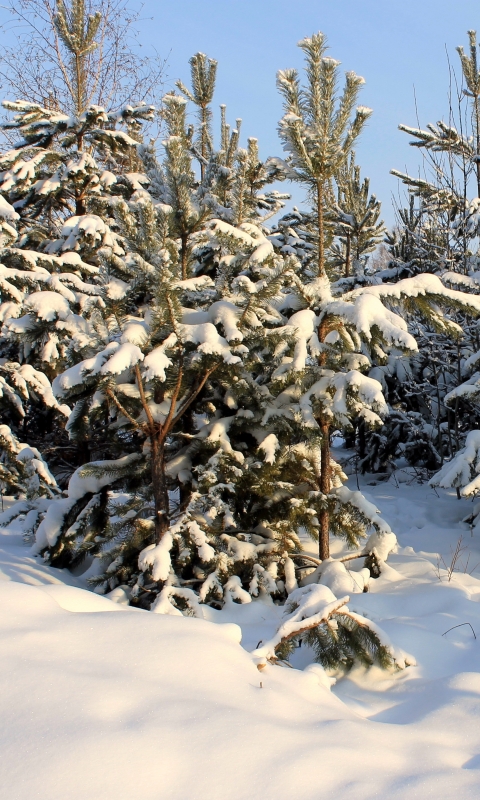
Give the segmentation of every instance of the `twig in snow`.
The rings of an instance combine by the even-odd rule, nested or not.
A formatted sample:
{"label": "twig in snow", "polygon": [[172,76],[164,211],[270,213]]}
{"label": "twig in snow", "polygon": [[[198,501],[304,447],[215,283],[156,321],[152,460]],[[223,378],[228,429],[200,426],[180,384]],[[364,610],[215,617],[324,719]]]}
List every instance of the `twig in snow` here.
{"label": "twig in snow", "polygon": [[472,625],[468,622],[464,622],[464,623],[459,624],[452,627],[443,633],[442,636],[443,636],[447,633],[456,628],[461,627],[465,625],[468,625],[471,629],[475,639],[477,638],[474,630]]}

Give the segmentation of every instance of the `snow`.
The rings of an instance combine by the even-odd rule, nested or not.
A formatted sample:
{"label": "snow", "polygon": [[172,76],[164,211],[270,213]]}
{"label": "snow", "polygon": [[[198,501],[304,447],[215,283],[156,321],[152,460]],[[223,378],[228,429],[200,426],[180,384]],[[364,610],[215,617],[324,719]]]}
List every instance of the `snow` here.
{"label": "snow", "polygon": [[81,216],[74,216],[68,219],[64,224],[62,228],[62,236],[65,240],[62,245],[62,250],[78,250],[80,240],[85,239],[92,245],[101,243],[108,246],[114,246],[114,239],[112,234],[105,222],[98,216],[94,214],[89,214]]}
{"label": "snow", "polygon": [[368,377],[356,370],[351,370],[347,373],[333,372],[329,370],[324,370],[324,376],[317,381],[301,396],[299,404],[306,424],[311,427],[317,426],[312,407],[312,397],[321,403],[325,414],[336,421],[340,427],[348,427],[351,414],[350,409],[352,405],[358,413],[365,405],[370,413],[370,419],[378,424],[382,422],[381,417],[388,413],[388,408],[382,393],[382,386],[377,380]]}
{"label": "snow", "polygon": [[47,321],[55,320],[57,316],[61,319],[65,319],[70,311],[69,305],[66,299],[56,292],[52,291],[41,291],[30,294],[25,304],[28,309],[34,311],[39,319]]}
{"label": "snow", "polygon": [[202,607],[198,600],[198,597],[194,591],[190,589],[181,587],[166,586],[158,596],[151,608],[154,613],[165,614],[173,616],[184,616],[179,609],[172,601],[175,598],[180,598],[188,603],[189,608],[192,610],[194,616],[203,619],[203,614]]}
{"label": "snow", "polygon": [[252,652],[258,666],[266,666],[266,660],[275,659],[275,648],[282,640],[329,619],[334,612],[348,610],[345,604],[349,602],[349,597],[336,598],[328,587],[316,584],[312,584],[296,589],[290,595],[282,613],[281,623],[273,637],[266,643]]}
{"label": "snow", "polygon": [[[268,644],[282,623],[282,609],[261,596],[248,603],[228,602],[223,612],[201,606],[205,619],[181,616],[173,603],[188,587],[169,587],[171,612],[145,613],[84,590],[82,578],[46,566],[23,546],[19,528],[0,529],[0,648],[2,784],[15,800],[65,800],[88,800],[97,795],[107,800],[179,798],[245,800],[254,798],[368,800],[375,797],[403,800],[407,797],[473,800],[477,799],[480,762],[479,695],[480,572],[455,571],[449,583],[444,569],[436,575],[437,552],[447,559],[460,533],[466,533],[473,567],[480,559],[480,541],[461,522],[473,505],[466,499],[457,500],[454,492],[411,483],[413,475],[405,472],[383,484],[367,474],[360,487],[397,534],[399,544],[367,593],[350,594],[349,610],[381,628],[394,645],[412,654],[418,663],[396,673],[359,669],[334,684],[303,645],[292,656],[293,669],[267,664],[260,673],[251,652]],[[312,585],[319,607],[337,594],[325,585]],[[344,553],[341,541],[332,544],[334,559]],[[345,569],[362,569],[361,560],[345,563]],[[78,763],[87,765],[81,779],[77,779]]]}
{"label": "snow", "polygon": [[368,569],[363,569],[359,572],[349,569],[341,562],[331,559],[322,563],[322,565],[314,572],[318,574],[319,582],[330,589],[333,594],[337,597],[344,595],[358,594],[364,591],[365,587],[368,587],[370,582],[370,574]]}
{"label": "snow", "polygon": [[[247,604],[253,601],[252,600],[251,594],[243,589],[240,578],[234,575],[229,578],[224,587],[224,599],[227,606],[229,606],[235,601],[236,601],[242,604]],[[241,637],[240,635],[239,641],[241,641]]]}
{"label": "snow", "polygon": [[119,300],[123,299],[126,295],[129,287],[128,283],[119,279],[112,278],[104,287],[107,297],[112,300]]}
{"label": "snow", "polygon": [[[129,465],[133,463],[140,458],[140,454],[136,453],[131,454],[114,460],[109,460],[93,461],[77,469],[70,478],[68,488],[68,497],[77,501],[89,493],[96,493],[111,482],[112,476],[115,472],[127,469]],[[101,468],[106,474],[99,475],[88,473],[87,466],[89,470],[97,468]]]}
{"label": "snow", "polygon": [[95,375],[99,373],[105,362],[119,347],[119,342],[111,342],[106,348],[98,353],[94,356],[83,361],[66,370],[60,375],[55,378],[52,384],[53,393],[58,397],[62,397],[72,387],[83,384],[84,380],[84,373],[91,375]]}
{"label": "snow", "polygon": [[48,546],[54,546],[61,532],[63,523],[66,516],[76,503],[75,498],[62,498],[50,504],[45,515],[36,532],[35,539],[34,553],[39,553]]}
{"label": "snow", "polygon": [[15,210],[5,199],[1,194],[0,197],[0,217],[4,220],[14,221],[19,219],[20,217]]}
{"label": "snow", "polygon": [[[89,462],[88,469],[94,472],[87,472],[85,466],[78,468],[70,478],[67,491],[67,497],[62,498],[50,504],[47,509],[45,515],[36,532],[33,553],[40,553],[47,545],[54,546],[60,534],[66,516],[78,500],[82,499],[86,494],[95,494],[112,482],[112,474],[127,469],[130,464],[140,458],[139,454],[134,453],[115,460],[109,460]],[[96,469],[100,469],[103,474],[95,474]]]}
{"label": "snow", "polygon": [[272,464],[275,462],[276,452],[280,446],[279,442],[275,434],[272,433],[267,435],[259,445],[258,449],[264,452],[264,459],[266,463]]}
{"label": "snow", "polygon": [[127,341],[122,343],[112,356],[103,364],[100,370],[100,374],[120,374],[129,368],[134,366],[144,359],[143,353],[137,345]]}
{"label": "snow", "polygon": [[414,277],[403,279],[394,284],[381,284],[358,289],[344,296],[353,299],[366,295],[374,296],[380,299],[389,299],[400,300],[408,297],[412,298],[431,295],[439,299],[441,298],[454,304],[459,303],[463,308],[467,305],[476,312],[480,312],[480,297],[463,293],[459,291],[449,289],[444,286],[439,277],[429,273],[423,273]]}
{"label": "snow", "polygon": [[446,488],[455,487],[461,488],[461,492],[462,496],[467,497],[477,494],[480,489],[480,430],[472,430],[467,435],[465,447],[457,453],[453,459],[445,464],[442,468],[430,481],[430,485]]}
{"label": "snow", "polygon": [[205,563],[207,563],[213,560],[215,556],[215,551],[208,542],[204,532],[195,520],[189,522],[187,527],[197,548],[200,559]]}
{"label": "snow", "polygon": [[124,327],[120,342],[129,342],[136,345],[141,346],[147,342],[149,334],[148,326],[142,319],[131,319]]}
{"label": "snow", "polygon": [[221,355],[225,362],[232,365],[241,361],[240,357],[233,355],[226,339],[220,335],[215,327],[216,326],[209,322],[194,325],[184,324],[180,326],[182,338],[185,342],[191,342],[199,345],[197,350],[199,354],[210,354]]}
{"label": "snow", "polygon": [[144,366],[145,370],[144,375],[146,380],[149,381],[156,378],[164,382],[166,378],[165,370],[172,365],[171,359],[167,356],[165,351],[170,348],[174,347],[177,341],[177,334],[171,333],[164,342],[149,353],[144,360]]}
{"label": "snow", "polygon": [[152,574],[153,580],[161,580],[165,581],[168,577],[171,567],[170,551],[173,545],[173,538],[171,532],[167,532],[157,545],[153,544],[145,548],[139,555],[139,568],[143,571],[150,569]]}
{"label": "snow", "polygon": [[45,374],[35,369],[29,364],[16,365],[18,367],[12,374],[12,382],[23,392],[21,393],[28,397],[28,386],[36,394],[41,396],[46,406],[59,409],[66,417],[70,415],[70,410],[66,405],[59,406],[53,394],[51,385]]}
{"label": "snow", "polygon": [[319,352],[319,343],[315,331],[315,326],[318,325],[318,319],[313,311],[306,309],[294,313],[290,318],[287,324],[287,328],[293,328],[295,333],[296,342],[293,360],[290,368],[295,371],[304,371],[308,355],[307,346],[307,342]]}
{"label": "snow", "polygon": [[[415,339],[407,330],[407,323],[397,314],[386,309],[379,298],[374,295],[374,290],[380,288],[375,286],[353,293],[354,303],[341,299],[331,302],[328,306],[328,312],[344,317],[362,335],[370,342],[372,335],[372,328],[377,327],[387,342],[416,352],[417,346]],[[400,289],[397,293],[389,294],[385,291],[386,296],[401,296]],[[400,282],[389,288],[395,288],[404,282]],[[364,295],[359,293],[365,291]],[[383,297],[382,293],[378,293]]]}

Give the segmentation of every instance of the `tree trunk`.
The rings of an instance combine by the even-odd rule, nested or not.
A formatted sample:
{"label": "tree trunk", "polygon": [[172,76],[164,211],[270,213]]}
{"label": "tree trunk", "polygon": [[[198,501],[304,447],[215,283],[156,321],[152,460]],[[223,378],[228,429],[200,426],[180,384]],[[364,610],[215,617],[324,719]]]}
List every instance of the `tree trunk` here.
{"label": "tree trunk", "polygon": [[347,234],[346,247],[346,252],[345,273],[345,277],[348,278],[350,274],[350,269],[351,247],[351,238],[350,234]]}
{"label": "tree trunk", "polygon": [[180,256],[182,275],[182,280],[186,280],[188,276],[187,273],[187,244],[188,238],[187,234],[182,234],[181,239],[181,245]]}
{"label": "tree trunk", "polygon": [[[321,421],[320,426],[322,435],[321,454],[320,485],[320,490],[325,497],[328,496],[330,489],[330,427],[328,422]],[[322,561],[329,558],[329,511],[325,508],[320,513],[319,522],[320,520],[319,541],[319,557]]]}
{"label": "tree trunk", "polygon": [[[207,112],[207,108],[204,104],[201,108],[202,129],[201,136],[201,154],[204,160],[206,156],[207,151],[206,142]],[[201,177],[201,182],[203,183],[205,175],[205,164],[202,159],[200,163]]]}
{"label": "tree trunk", "polygon": [[318,275],[321,276],[325,275],[325,253],[324,230],[324,210],[323,206],[324,198],[324,189],[323,180],[317,180],[317,213],[318,235]]}
{"label": "tree trunk", "polygon": [[[319,485],[319,489],[326,497],[330,490],[330,426],[328,422],[320,416],[317,420],[322,434],[321,455],[321,463]],[[326,508],[320,512],[319,519],[320,523],[319,538],[319,556],[322,561],[329,557],[329,513]],[[319,342],[323,343],[330,329],[328,317],[324,317],[319,326],[318,331]],[[326,364],[326,352],[322,352],[318,358],[319,366],[324,367]]]}
{"label": "tree trunk", "polygon": [[83,196],[80,196],[75,198],[75,212],[76,216],[82,216],[86,214],[86,211],[85,200]]}
{"label": "tree trunk", "polygon": [[[366,451],[365,423],[364,420],[360,420],[358,424],[358,450],[359,456],[362,461],[365,457]],[[364,474],[365,470],[362,466],[362,474]]]}
{"label": "tree trunk", "polygon": [[480,119],[479,98],[477,95],[474,100],[475,116],[476,138],[476,153],[477,159],[475,164],[477,181],[477,196],[480,197],[480,162],[478,159],[480,152]]}
{"label": "tree trunk", "polygon": [[151,466],[155,511],[155,537],[157,545],[161,541],[169,526],[168,511],[169,513],[169,501],[165,475],[164,462],[164,446],[155,435],[150,437],[151,447]]}
{"label": "tree trunk", "polygon": [[78,465],[81,466],[90,462],[90,452],[89,443],[87,439],[83,439],[77,442],[76,452],[77,460]]}

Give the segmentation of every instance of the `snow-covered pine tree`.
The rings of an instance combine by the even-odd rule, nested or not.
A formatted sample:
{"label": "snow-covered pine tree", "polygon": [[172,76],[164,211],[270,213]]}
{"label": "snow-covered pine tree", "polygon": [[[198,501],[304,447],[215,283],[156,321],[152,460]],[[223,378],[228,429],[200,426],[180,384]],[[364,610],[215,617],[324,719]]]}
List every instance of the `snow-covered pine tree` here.
{"label": "snow-covered pine tree", "polygon": [[[256,141],[250,139],[248,151],[238,150],[236,133],[229,134],[222,118],[222,151],[211,154],[203,182],[196,179],[192,164],[191,134],[187,126],[184,98],[169,94],[164,105],[168,129],[163,166],[156,164],[151,148],[143,148],[147,176],[135,176],[138,190],[134,195],[102,200],[104,209],[115,218],[106,218],[107,241],[95,226],[88,237],[82,226],[85,216],[64,225],[63,234],[52,246],[63,256],[64,247],[96,265],[95,284],[104,284],[94,318],[80,312],[75,323],[84,336],[68,354],[71,365],[54,380],[56,394],[75,404],[68,426],[71,438],[82,439],[87,431],[103,428],[108,459],[87,464],[72,476],[66,496],[49,508],[37,531],[37,549],[58,565],[72,564],[87,553],[101,552],[105,571],[96,582],[103,591],[121,583],[135,584],[139,574],[138,554],[150,542],[167,556],[169,540],[178,579],[203,583],[193,572],[210,560],[204,597],[228,595],[245,593],[236,571],[253,591],[282,592],[274,577],[279,554],[297,545],[268,530],[256,534],[256,542],[247,542],[242,530],[251,525],[239,494],[238,514],[222,496],[239,477],[242,453],[228,444],[228,427],[237,422],[238,437],[251,426],[252,413],[242,406],[234,416],[228,391],[240,373],[250,379],[242,394],[262,397],[262,390],[252,378],[269,350],[274,351],[279,338],[267,337],[262,325],[278,326],[283,319],[270,305],[292,264],[276,255],[261,229],[262,221],[282,202],[278,193],[265,193],[262,188],[274,179],[275,170],[259,161]],[[158,552],[147,550],[140,563],[153,579],[154,592],[144,591],[143,574],[135,589],[147,606],[169,574],[158,581]],[[199,470],[198,491],[192,494],[192,466]],[[268,432],[262,430],[252,440],[255,451]],[[120,502],[117,493],[107,490],[113,485],[129,494]],[[225,476],[223,481],[210,481],[214,469]],[[212,549],[198,520],[217,546]],[[212,509],[218,507],[217,524]]]}
{"label": "snow-covered pine tree", "polygon": [[[393,257],[388,269],[377,277],[388,281],[425,272],[438,274],[444,284],[467,292],[478,293],[478,282],[475,278],[478,260],[478,198],[469,199],[469,191],[478,192],[478,76],[475,31],[469,31],[470,55],[465,55],[462,48],[458,48],[461,59],[463,77],[467,88],[460,98],[462,119],[466,120],[459,128],[441,121],[422,130],[403,125],[399,128],[413,136],[412,145],[423,149],[433,177],[421,179],[393,171],[407,186],[411,195],[410,208],[401,211],[398,226],[387,242]],[[469,392],[458,391],[453,397],[452,390],[464,381],[475,383],[475,354],[478,349],[478,324],[460,309],[451,316],[459,327],[456,337],[417,318],[412,320],[421,351],[405,365],[408,378],[401,392],[387,395],[387,399],[401,413],[423,417],[423,433],[417,424],[395,425],[395,432],[403,431],[398,444],[410,458],[416,458],[419,443],[430,440],[429,457],[422,462],[432,468],[436,457],[442,464],[444,458],[451,458],[462,444],[469,428],[478,426],[477,408]],[[396,437],[388,423],[384,443],[392,456]],[[385,374],[387,385],[393,376]],[[419,205],[415,209],[415,196]]]}
{"label": "snow-covered pine tree", "polygon": [[[72,564],[87,554],[99,553],[102,570],[95,581],[101,592],[122,584],[135,601],[147,607],[163,587],[156,610],[186,607],[194,612],[198,598],[213,603],[230,598],[246,601],[264,591],[279,597],[295,587],[295,569],[288,552],[299,554],[298,530],[300,525],[315,535],[317,529],[319,446],[297,421],[298,413],[274,373],[284,362],[282,342],[301,347],[295,328],[275,307],[289,297],[288,288],[296,262],[277,256],[261,221],[280,200],[262,191],[275,172],[258,161],[255,141],[234,160],[239,169],[229,178],[227,204],[218,204],[220,180],[224,192],[225,170],[214,170],[224,155],[213,154],[202,185],[193,175],[184,101],[168,96],[166,118],[172,132],[163,169],[154,164],[151,149],[144,150],[155,203],[144,188],[128,200],[116,200],[113,210],[118,228],[114,245],[97,240],[99,272],[108,276],[108,289],[96,324],[97,342],[91,337],[81,354],[89,356],[62,373],[55,381],[56,394],[72,402],[80,395],[67,426],[72,437],[104,425],[110,458],[85,465],[72,476],[66,496],[49,507],[37,531],[37,549],[58,565]],[[349,511],[348,533],[360,534],[367,523],[388,534],[375,509],[353,495],[342,505],[339,484],[337,525]],[[164,452],[160,490],[155,498],[151,453],[158,445]],[[83,256],[82,231],[74,230],[67,237]],[[176,210],[186,207],[192,227],[187,231]],[[89,259],[95,259],[95,242],[90,242]],[[175,150],[179,137],[185,146]]]}
{"label": "snow-covered pine tree", "polygon": [[[401,179],[410,191],[423,199],[422,213],[437,215],[436,228],[443,227],[442,236],[445,242],[445,258],[451,269],[467,274],[474,269],[478,259],[478,250],[480,175],[478,155],[480,147],[480,73],[478,69],[476,31],[469,30],[470,55],[466,55],[462,47],[457,48],[460,58],[463,78],[466,86],[459,99],[461,120],[458,126],[440,120],[436,125],[428,124],[425,130],[401,124],[398,128],[413,137],[411,145],[423,150],[431,167],[432,178],[417,179],[392,169],[392,173]],[[469,194],[474,185],[475,198],[470,199]],[[439,225],[438,215],[444,215]],[[465,101],[467,108],[462,108]]]}
{"label": "snow-covered pine tree", "polygon": [[[285,113],[280,123],[279,132],[288,155],[289,177],[306,185],[312,198],[316,219],[316,261],[312,289],[316,299],[309,298],[308,307],[324,294],[330,295],[326,270],[325,249],[329,211],[328,201],[332,194],[332,182],[346,162],[371,110],[364,107],[357,108],[353,122],[351,118],[363,79],[352,72],[347,73],[344,92],[336,108],[336,88],[339,62],[326,56],[326,44],[324,35],[319,33],[299,43],[306,56],[307,89],[302,89],[296,69],[281,71],[278,75],[278,86],[285,103]],[[330,517],[327,501],[331,489],[330,444],[330,430],[335,415],[326,407],[317,413],[321,442],[319,489],[324,498],[325,507],[320,510],[319,525],[320,559],[329,557],[329,539]],[[316,357],[321,377],[327,364],[327,353],[322,345],[327,337],[337,338],[326,321],[318,327],[318,334],[314,330],[315,312],[310,312],[312,332],[318,343]],[[374,390],[371,397],[378,410],[384,410]],[[305,370],[305,351],[303,361],[296,369]],[[328,380],[323,392],[329,400]],[[308,284],[304,296],[309,295]],[[307,394],[307,405],[311,398]],[[347,390],[348,382],[342,389]]]}
{"label": "snow-covered pine tree", "polygon": [[[331,260],[340,272],[340,277],[349,278],[352,268],[354,276],[358,273],[360,281],[366,264],[366,257],[373,252],[383,237],[385,226],[380,218],[381,206],[375,195],[370,194],[370,182],[368,178],[360,179],[360,168],[355,162],[355,154],[352,150],[349,159],[345,161],[338,171],[336,178],[338,189],[337,201],[333,209],[336,216],[336,241],[332,248]],[[346,289],[345,282],[341,286]]]}
{"label": "snow-covered pine tree", "polygon": [[[406,355],[391,354],[385,362],[381,360],[368,374],[380,381],[390,411],[383,428],[371,431],[359,427],[357,439],[358,467],[362,472],[389,473],[399,465],[416,467],[418,474],[438,468],[445,455],[454,453],[455,441],[455,416],[445,407],[444,396],[455,383],[458,366],[458,341],[449,334],[434,329],[418,314],[410,314],[409,326],[417,341],[418,351]],[[397,210],[397,221],[394,229],[385,235],[386,255],[389,259],[386,267],[376,271],[370,278],[370,283],[394,282],[423,273],[441,274],[445,272],[447,249],[442,216],[434,213],[420,200],[417,207],[415,195],[410,195],[408,207]]]}
{"label": "snow-covered pine tree", "polygon": [[[123,254],[109,223],[109,203],[120,196],[131,197],[141,186],[135,173],[121,174],[124,159],[132,148],[136,154],[137,142],[126,133],[125,127],[152,115],[152,109],[142,106],[136,109],[132,107],[110,117],[101,109],[95,108],[77,120],[27,103],[17,102],[14,124],[25,137],[21,143],[0,158],[3,169],[0,187],[14,208],[17,219],[10,221],[1,256],[2,288],[2,356],[42,372],[47,383],[86,347],[93,328],[89,320],[100,315],[109,278],[99,274],[99,258],[97,251],[103,246]],[[51,423],[56,429],[57,445],[66,445],[59,427],[52,418]],[[86,151],[79,151],[77,135],[81,135]],[[48,149],[44,146],[46,136],[49,141]],[[116,160],[120,148],[120,165]]]}
{"label": "snow-covered pine tree", "polygon": [[[212,138],[212,115],[211,104],[214,92],[217,67],[217,61],[208,57],[202,53],[196,53],[190,60],[192,87],[192,92],[181,81],[177,81],[176,85],[185,96],[197,106],[199,122],[196,146],[198,150],[202,181],[204,178],[206,165],[214,149]],[[239,124],[237,130],[239,134]]]}
{"label": "snow-covered pine tree", "polygon": [[310,584],[293,591],[286,602],[278,629],[272,638],[258,647],[252,654],[260,671],[269,663],[288,658],[298,644],[300,639],[313,649],[317,661],[326,669],[348,671],[355,663],[368,667],[376,664],[384,668],[402,669],[411,664],[415,664],[415,660],[400,649],[393,647],[383,631],[369,620],[356,613],[350,611],[346,604],[349,600],[348,596],[337,598],[328,587],[323,585]]}
{"label": "snow-covered pine tree", "polygon": [[[329,531],[356,545],[369,527],[375,529],[379,558],[386,556],[395,539],[371,503],[342,485],[345,477],[329,456],[329,433],[336,427],[348,427],[356,416],[378,425],[385,406],[378,382],[365,377],[357,367],[369,367],[368,349],[415,346],[402,320],[374,297],[359,294],[333,299],[325,272],[326,221],[331,182],[369,113],[361,109],[350,126],[350,117],[360,80],[351,74],[337,115],[334,110],[335,61],[324,60],[322,36],[303,42],[309,66],[312,121],[320,126],[318,149],[311,160],[305,123],[287,114],[281,126],[287,143],[291,124],[304,125],[294,143],[307,141],[307,167],[313,166],[313,184],[293,152],[292,163],[260,162],[255,139],[244,152],[223,118],[221,150],[209,154],[202,181],[195,173],[193,161],[199,154],[186,120],[186,99],[171,93],[165,99],[166,142],[164,163],[157,164],[151,147],[140,148],[146,172],[113,176],[98,193],[72,192],[73,173],[68,175],[65,198],[86,203],[85,212],[64,220],[56,236],[49,233],[29,258],[37,278],[39,258],[51,264],[47,288],[22,294],[18,315],[8,318],[6,333],[20,345],[56,330],[73,330],[75,341],[55,355],[54,395],[74,406],[67,425],[70,436],[81,440],[87,430],[102,430],[104,453],[73,472],[65,495],[37,509],[36,550],[58,566],[73,565],[87,554],[100,556],[91,577],[101,593],[121,585],[131,601],[164,613],[199,613],[199,603],[246,602],[263,593],[282,598],[296,588],[294,557],[301,557],[298,535],[301,528],[320,539],[322,559],[327,559]],[[294,257],[276,252],[264,222],[283,200],[277,194],[263,191],[281,169],[315,186],[316,239],[314,275],[304,270]],[[99,128],[73,129],[72,149],[99,142],[113,154],[117,138],[113,122]],[[329,131],[322,130],[316,97],[319,86],[330,104]],[[71,255],[81,272],[81,283],[55,275]],[[365,649],[380,653],[381,641],[370,638]],[[19,210],[25,197],[33,204],[35,195],[19,189]],[[327,143],[334,131],[343,157]],[[394,298],[411,297],[406,289]]]}
{"label": "snow-covered pine tree", "polygon": [[[469,432],[466,438],[465,447],[458,451],[453,459],[444,464],[442,468],[431,478],[429,483],[432,487],[449,488],[455,488],[458,497],[470,497],[474,499],[480,490],[480,431],[476,429]],[[472,527],[472,532],[478,533],[480,529],[480,509],[479,504],[475,503],[472,512],[466,519]]]}
{"label": "snow-covered pine tree", "polygon": [[417,204],[415,194],[410,194],[407,207],[396,209],[396,222],[392,230],[385,233],[386,256],[388,257],[388,263],[385,269],[379,270],[376,276],[379,280],[388,281],[402,280],[422,272],[438,273],[448,269],[448,237],[445,232],[445,222],[441,213],[437,213],[420,199]]}
{"label": "snow-covered pine tree", "polygon": [[[11,443],[27,439],[33,466],[39,450],[46,456],[56,475],[64,481],[78,465],[94,456],[95,445],[104,449],[103,425],[91,430],[69,443],[65,434],[65,419],[71,408],[56,401],[50,386],[56,374],[78,360],[102,334],[102,328],[123,283],[110,280],[108,270],[102,270],[100,250],[124,253],[113,230],[112,203],[121,197],[131,198],[148,179],[128,170],[138,164],[137,147],[142,124],[153,117],[154,107],[130,105],[111,114],[97,106],[79,107],[77,115],[25,101],[4,104],[15,115],[7,130],[20,133],[20,140],[1,156],[0,172],[2,247],[0,259],[1,287],[0,319],[3,324],[1,336],[2,394],[11,409],[4,418],[10,424],[12,437],[2,437],[3,462],[10,462],[16,475],[18,446]],[[93,47],[98,15],[88,19],[82,2],[74,2],[68,14],[64,5],[59,6],[58,25],[67,24],[64,34],[67,53],[72,59],[69,87],[80,102],[85,90],[84,60]],[[72,89],[79,79],[82,84],[76,93]],[[90,454],[88,446],[97,439]]]}
{"label": "snow-covered pine tree", "polygon": [[354,543],[371,522],[364,518],[358,526],[357,498],[344,487],[335,487],[330,452],[330,436],[335,427],[346,431],[357,421],[376,427],[387,410],[379,382],[363,374],[377,364],[400,357],[404,351],[417,351],[417,346],[403,319],[393,311],[400,306],[403,315],[420,314],[437,330],[458,334],[460,328],[443,315],[442,307],[459,307],[479,313],[478,299],[445,288],[437,277],[431,275],[402,281],[394,285],[379,285],[357,289],[333,298],[326,270],[325,246],[332,184],[347,161],[353,145],[370,114],[362,105],[354,114],[355,102],[363,80],[352,73],[347,74],[345,89],[338,101],[335,95],[339,63],[325,56],[325,40],[321,33],[299,43],[306,55],[307,86],[302,89],[296,70],[279,72],[278,83],[285,100],[285,114],[280,123],[280,134],[288,154],[284,168],[289,176],[306,186],[312,200],[317,222],[315,260],[296,276],[280,308],[296,310],[287,323],[296,330],[297,344],[291,356],[285,349],[284,365],[277,372],[277,379],[283,383],[283,396],[297,397],[304,427],[314,429],[320,442],[318,484],[320,559],[329,558],[329,532],[339,533]]}
{"label": "snow-covered pine tree", "polygon": [[[104,452],[74,472],[65,495],[42,508],[36,548],[57,565],[71,565],[87,554],[100,556],[94,582],[102,593],[120,585],[132,601],[165,613],[199,613],[199,602],[249,601],[262,592],[281,598],[296,588],[294,557],[300,557],[299,529],[317,536],[327,518],[327,530],[356,545],[369,527],[376,531],[375,546],[386,555],[394,537],[365,498],[342,485],[345,478],[329,456],[329,433],[336,427],[347,428],[356,417],[378,425],[385,406],[379,383],[362,374],[376,355],[415,345],[402,319],[384,304],[419,304],[444,325],[438,304],[461,301],[461,295],[422,281],[364,289],[334,299],[329,290],[318,230],[314,248],[316,271],[303,267],[292,254],[278,253],[264,222],[282,199],[264,190],[281,169],[292,174],[299,163],[260,162],[255,139],[244,152],[222,118],[221,150],[210,152],[202,181],[193,168],[199,152],[187,123],[185,98],[169,93],[164,104],[167,133],[163,164],[156,163],[152,147],[140,148],[146,172],[119,176],[96,198],[86,199],[98,211],[68,220],[34,257],[50,259],[54,272],[66,254],[84,269],[83,284],[96,287],[94,304],[77,305],[72,318],[63,278],[33,299],[26,291],[13,334],[26,343],[31,319],[48,308],[50,317],[41,317],[47,329],[69,321],[76,335],[75,346],[65,350],[54,384],[56,397],[74,406],[68,425],[70,436],[81,438],[86,430],[102,430]],[[338,132],[345,147],[353,138],[346,118]],[[315,62],[315,43],[307,39],[305,48]],[[353,99],[348,95],[341,103],[343,118]],[[323,582],[330,564],[318,565]],[[311,81],[321,80],[313,63]]]}
{"label": "snow-covered pine tree", "polygon": [[[56,412],[65,417],[70,414],[69,406],[60,406],[53,394],[50,382],[44,373],[26,363],[22,364],[1,357],[0,362],[0,410],[2,421],[0,428],[0,487],[3,495],[6,489],[8,494],[24,496],[28,500],[41,496],[53,497],[58,491],[56,482],[35,443],[45,448],[46,439],[52,440],[46,433],[50,427],[51,416]],[[29,439],[28,445],[19,440],[19,436]]]}

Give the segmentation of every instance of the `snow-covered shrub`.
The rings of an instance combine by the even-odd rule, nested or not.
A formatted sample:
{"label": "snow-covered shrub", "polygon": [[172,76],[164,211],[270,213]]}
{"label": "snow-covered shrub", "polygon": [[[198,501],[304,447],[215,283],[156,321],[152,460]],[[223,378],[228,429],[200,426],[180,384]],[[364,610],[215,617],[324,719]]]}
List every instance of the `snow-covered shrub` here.
{"label": "snow-covered shrub", "polygon": [[313,584],[297,589],[291,593],[284,607],[280,624],[274,636],[254,650],[252,654],[259,670],[263,669],[267,662],[273,663],[280,659],[286,659],[294,650],[300,639],[313,649],[316,660],[325,668],[333,670],[348,670],[357,663],[367,667],[376,664],[384,668],[393,668],[402,669],[416,662],[412,657],[392,646],[385,633],[376,625],[364,617],[349,610],[347,604],[350,598],[346,596],[337,598],[327,586]]}

